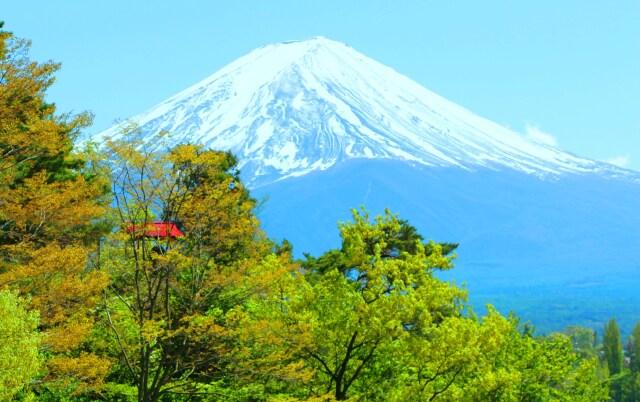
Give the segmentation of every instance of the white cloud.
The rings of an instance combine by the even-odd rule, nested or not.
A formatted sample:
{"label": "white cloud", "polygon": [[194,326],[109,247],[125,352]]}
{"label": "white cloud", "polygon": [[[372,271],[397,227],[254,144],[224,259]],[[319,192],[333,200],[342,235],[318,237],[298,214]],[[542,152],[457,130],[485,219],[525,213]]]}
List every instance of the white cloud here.
{"label": "white cloud", "polygon": [[603,161],[610,164],[615,165],[619,167],[624,168],[628,167],[630,163],[630,154],[625,154],[627,155],[623,155],[604,160]]}
{"label": "white cloud", "polygon": [[529,123],[526,123],[525,131],[525,135],[529,138],[537,142],[547,145],[551,146],[556,147],[558,146],[558,142],[557,138],[553,135],[542,131],[537,125],[533,125]]}

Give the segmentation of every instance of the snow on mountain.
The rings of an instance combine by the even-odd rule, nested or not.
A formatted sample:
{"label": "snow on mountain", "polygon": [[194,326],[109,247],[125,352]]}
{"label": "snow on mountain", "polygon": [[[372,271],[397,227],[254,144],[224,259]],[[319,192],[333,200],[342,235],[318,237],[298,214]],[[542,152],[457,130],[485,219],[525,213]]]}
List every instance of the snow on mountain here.
{"label": "snow on mountain", "polygon": [[[261,47],[240,58],[209,77],[134,118],[146,134],[165,130],[173,133],[172,143],[198,142],[209,148],[230,150],[238,156],[243,175],[253,187],[286,177],[303,175],[311,171],[327,169],[346,158],[380,158],[401,160],[429,166],[454,166],[469,169],[480,167],[498,168],[505,167],[541,176],[574,172],[605,171],[611,174],[624,174],[624,170],[566,153],[544,143],[535,141],[476,115],[426,89],[410,79],[343,44],[320,36],[309,40],[280,43]],[[103,136],[117,137],[117,126],[93,138],[99,141]]]}

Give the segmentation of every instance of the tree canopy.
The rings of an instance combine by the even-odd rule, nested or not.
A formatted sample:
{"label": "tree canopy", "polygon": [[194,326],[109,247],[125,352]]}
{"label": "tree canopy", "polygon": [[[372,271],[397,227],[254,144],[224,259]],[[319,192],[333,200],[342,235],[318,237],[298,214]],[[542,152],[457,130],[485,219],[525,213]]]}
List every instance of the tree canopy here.
{"label": "tree canopy", "polygon": [[93,324],[92,312],[107,281],[105,274],[86,271],[87,259],[97,236],[96,222],[102,219],[106,205],[105,182],[86,171],[83,156],[73,151],[74,141],[80,130],[90,122],[91,116],[85,113],[79,115],[57,114],[55,106],[45,100],[46,91],[52,83],[59,65],[51,62],[40,63],[29,60],[29,41],[17,38],[9,32],[0,31],[0,288],[8,288],[27,301],[26,310],[39,312],[39,330],[43,333],[42,350],[46,357],[46,374],[44,383],[62,385],[71,382],[85,386],[99,385],[109,366],[108,362],[100,359],[91,351],[82,350],[82,345]]}
{"label": "tree canopy", "polygon": [[[122,375],[136,385],[139,401],[154,401],[171,394],[202,392],[200,386],[221,378],[227,370],[234,370],[227,360],[233,349],[231,338],[237,329],[231,316],[237,306],[242,305],[251,295],[264,291],[285,266],[273,265],[273,271],[264,260],[273,248],[260,229],[253,210],[257,202],[250,197],[238,176],[235,159],[230,153],[207,150],[195,145],[181,145],[167,151],[162,146],[162,138],[147,144],[138,141],[139,130],[135,125],[124,124],[122,140],[108,142],[105,164],[112,182],[115,221],[119,230],[106,237],[96,264],[98,271],[109,274],[110,282],[105,291],[102,320],[111,347],[104,351],[117,361]],[[184,236],[149,235],[149,225],[175,225]]]}
{"label": "tree canopy", "polygon": [[[326,398],[338,400],[504,400],[557,399],[581,401],[598,401],[606,396],[606,388],[595,383],[594,359],[581,360],[573,351],[569,338],[561,335],[553,339],[540,341],[520,332],[517,319],[503,317],[491,307],[487,316],[478,319],[465,303],[466,291],[439,279],[435,272],[453,267],[451,257],[443,254],[441,245],[429,241],[429,252],[421,237],[416,236],[413,245],[405,244],[390,251],[408,223],[390,213],[371,219],[366,211],[354,211],[352,222],[340,224],[342,251],[333,250],[309,263],[298,274],[283,278],[276,293],[252,308],[258,323],[249,342],[262,351],[278,347],[276,364],[262,370],[278,376],[294,386],[293,394],[300,399]],[[268,365],[268,359],[264,358],[260,362]]]}

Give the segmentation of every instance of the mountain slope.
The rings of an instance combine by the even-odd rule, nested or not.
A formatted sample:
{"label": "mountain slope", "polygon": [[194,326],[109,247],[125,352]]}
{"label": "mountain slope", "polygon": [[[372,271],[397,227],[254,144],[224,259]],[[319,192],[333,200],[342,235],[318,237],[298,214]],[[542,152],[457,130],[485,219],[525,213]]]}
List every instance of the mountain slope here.
{"label": "mountain slope", "polygon": [[454,269],[443,276],[467,284],[471,301],[479,314],[489,302],[506,314],[513,309],[524,321],[531,320],[541,333],[561,330],[568,325],[583,325],[599,329],[614,315],[627,334],[640,318],[640,262],[640,185],[626,180],[614,180],[595,175],[564,175],[553,180],[543,180],[524,172],[481,169],[472,172],[459,168],[436,168],[378,159],[357,159],[301,177],[278,181],[252,190],[254,196],[267,199],[261,215],[265,230],[273,238],[290,240],[297,255],[307,252],[315,255],[340,246],[337,222],[351,220],[349,209],[364,205],[372,215],[382,214],[386,207],[407,220],[429,239],[460,243]]}
{"label": "mountain slope", "polygon": [[[480,117],[426,89],[408,78],[340,43],[318,37],[307,41],[281,43],[262,47],[237,60],[206,79],[134,118],[145,132],[169,131],[174,134],[173,142],[194,141],[211,148],[232,150],[239,158],[241,168],[249,184],[255,187],[286,177],[302,175],[312,171],[325,169],[349,158],[374,158],[393,159],[431,166],[452,166],[473,169],[481,167],[513,169],[541,176],[596,171],[610,175],[626,175],[625,170],[571,155],[525,137]],[[117,127],[101,135],[117,136]]]}

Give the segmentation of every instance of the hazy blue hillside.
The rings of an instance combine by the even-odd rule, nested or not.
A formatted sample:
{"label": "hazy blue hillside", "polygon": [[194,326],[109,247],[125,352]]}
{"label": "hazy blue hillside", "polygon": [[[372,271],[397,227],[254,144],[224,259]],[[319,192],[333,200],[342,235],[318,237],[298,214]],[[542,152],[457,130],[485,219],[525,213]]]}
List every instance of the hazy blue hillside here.
{"label": "hazy blue hillside", "polygon": [[615,314],[625,327],[640,319],[640,292],[636,291],[640,282],[640,216],[637,212],[640,205],[640,186],[629,181],[606,179],[593,175],[570,175],[548,180],[513,171],[436,169],[385,160],[350,160],[331,169],[281,181],[254,190],[254,196],[268,198],[260,215],[270,236],[291,240],[299,257],[304,251],[316,255],[340,245],[336,223],[350,219],[349,208],[364,205],[373,214],[381,213],[386,206],[412,223],[426,236],[435,240],[460,243],[456,268],[446,276],[468,284],[473,302],[479,308],[489,301],[504,310],[514,309],[546,331],[572,323],[598,327]]}

